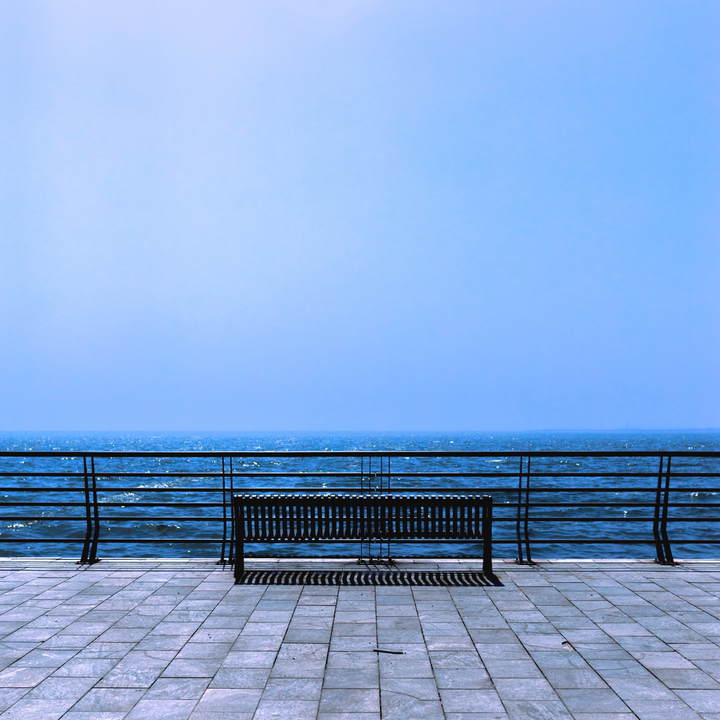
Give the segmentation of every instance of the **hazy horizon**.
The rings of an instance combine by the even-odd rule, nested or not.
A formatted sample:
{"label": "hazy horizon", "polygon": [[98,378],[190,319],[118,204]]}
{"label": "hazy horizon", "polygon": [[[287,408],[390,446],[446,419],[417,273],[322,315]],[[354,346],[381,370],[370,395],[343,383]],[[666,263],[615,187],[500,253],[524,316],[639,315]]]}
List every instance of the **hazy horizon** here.
{"label": "hazy horizon", "polygon": [[183,429],[176,430],[150,429],[143,430],[131,429],[105,430],[71,430],[36,429],[0,430],[0,435],[26,434],[91,435],[135,434],[140,435],[164,434],[171,435],[194,434],[237,435],[285,435],[289,434],[306,435],[356,435],[360,434],[377,435],[434,435],[475,434],[479,435],[498,434],[523,434],[560,432],[565,433],[596,433],[603,434],[626,433],[655,433],[660,434],[683,433],[720,433],[720,428],[710,427],[706,428],[532,428],[488,430],[456,429],[415,430],[411,429],[389,430],[364,429],[356,430],[333,429],[307,430],[278,429],[241,430]]}

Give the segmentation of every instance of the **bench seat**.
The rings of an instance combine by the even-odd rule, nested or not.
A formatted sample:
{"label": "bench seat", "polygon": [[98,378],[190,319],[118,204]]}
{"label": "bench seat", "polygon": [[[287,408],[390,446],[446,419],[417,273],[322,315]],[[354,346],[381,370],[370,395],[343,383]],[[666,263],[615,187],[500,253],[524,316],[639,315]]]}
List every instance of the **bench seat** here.
{"label": "bench seat", "polygon": [[369,494],[238,494],[233,496],[235,578],[240,579],[244,570],[244,543],[294,542],[429,541],[458,542],[483,542],[483,573],[492,575],[492,497],[475,494],[424,495],[377,493]]}

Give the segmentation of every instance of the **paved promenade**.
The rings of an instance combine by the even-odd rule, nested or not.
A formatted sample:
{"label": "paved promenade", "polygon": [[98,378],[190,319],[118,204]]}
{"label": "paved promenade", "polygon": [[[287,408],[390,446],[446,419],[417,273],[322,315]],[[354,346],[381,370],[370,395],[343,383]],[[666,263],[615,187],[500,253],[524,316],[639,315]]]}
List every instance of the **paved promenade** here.
{"label": "paved promenade", "polygon": [[[495,567],[501,584],[485,587],[406,587],[234,586],[231,570],[204,561],[105,561],[86,569],[66,560],[0,560],[0,717],[6,720],[268,720],[395,720],[498,720],[502,719],[655,720],[720,719],[720,562],[691,562],[669,569],[647,562],[605,561],[543,562],[531,568],[497,560]],[[338,561],[291,563],[253,561],[247,569],[277,567],[296,569],[341,567]],[[475,569],[470,562],[402,563],[404,569]]]}

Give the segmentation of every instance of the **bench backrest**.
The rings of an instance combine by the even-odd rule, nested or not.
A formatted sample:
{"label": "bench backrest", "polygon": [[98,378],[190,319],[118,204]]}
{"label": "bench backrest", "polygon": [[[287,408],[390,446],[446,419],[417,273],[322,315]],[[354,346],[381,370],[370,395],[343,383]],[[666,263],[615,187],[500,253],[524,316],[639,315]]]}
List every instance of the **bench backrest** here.
{"label": "bench backrest", "polygon": [[237,539],[241,541],[315,541],[339,539],[352,540],[377,539],[435,539],[474,540],[483,539],[483,519],[491,513],[492,497],[476,495],[346,495],[322,494],[269,495],[238,494],[233,497],[233,502]]}

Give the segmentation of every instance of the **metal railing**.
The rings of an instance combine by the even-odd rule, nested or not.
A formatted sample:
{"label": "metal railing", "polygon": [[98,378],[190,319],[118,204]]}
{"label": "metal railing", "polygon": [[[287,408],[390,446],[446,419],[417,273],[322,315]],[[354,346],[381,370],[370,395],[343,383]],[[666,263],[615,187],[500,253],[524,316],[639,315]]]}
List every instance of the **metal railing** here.
{"label": "metal railing", "polygon": [[[232,560],[232,495],[234,491],[282,493],[305,492],[455,492],[462,490],[494,495],[494,544],[516,546],[518,562],[532,564],[532,546],[598,544],[653,545],[658,563],[673,564],[673,546],[719,545],[720,471],[720,452],[681,451],[529,452],[280,451],[206,452],[13,452],[0,452],[0,549],[7,555],[9,544],[80,546],[80,563],[96,563],[100,545],[167,544],[176,552],[200,545],[214,546],[221,564]],[[669,532],[669,527],[680,528],[681,533]]]}

